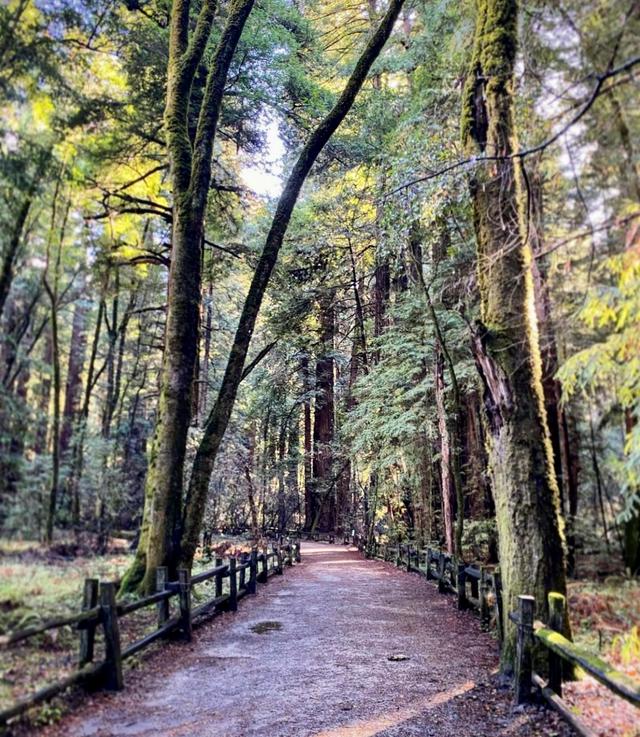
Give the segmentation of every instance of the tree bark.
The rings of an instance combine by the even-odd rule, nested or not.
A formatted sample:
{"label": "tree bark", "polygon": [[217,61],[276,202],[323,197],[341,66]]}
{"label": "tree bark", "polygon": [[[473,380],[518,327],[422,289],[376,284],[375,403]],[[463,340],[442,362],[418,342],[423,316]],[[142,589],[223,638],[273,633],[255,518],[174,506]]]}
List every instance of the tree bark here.
{"label": "tree bark", "polygon": [[[541,379],[542,374],[531,270],[531,256],[514,161],[513,76],[517,45],[518,3],[514,0],[479,0],[472,61],[464,91],[462,118],[462,140],[470,155],[484,154],[502,158],[477,168],[470,179],[476,237],[482,322],[476,326],[473,336],[474,357],[484,385],[484,400],[489,436],[489,467],[496,506],[500,561],[504,590],[504,612],[513,611],[518,594],[535,595],[540,619],[546,619],[548,591],[566,593],[563,527]],[[504,622],[506,637],[502,653],[502,670],[511,671],[515,650],[515,629],[508,619]]]}

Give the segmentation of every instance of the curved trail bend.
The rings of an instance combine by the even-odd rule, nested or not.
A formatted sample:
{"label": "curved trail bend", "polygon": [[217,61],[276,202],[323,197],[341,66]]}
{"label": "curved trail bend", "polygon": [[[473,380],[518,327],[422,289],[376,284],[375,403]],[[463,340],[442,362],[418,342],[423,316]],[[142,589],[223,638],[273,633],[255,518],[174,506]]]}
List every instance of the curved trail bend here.
{"label": "curved trail bend", "polygon": [[[534,708],[513,711],[510,691],[497,689],[494,675],[497,664],[497,645],[491,636],[481,632],[476,618],[455,609],[451,597],[438,595],[435,587],[416,575],[401,571],[386,563],[364,560],[357,551],[338,545],[305,543],[302,549],[303,564],[275,577],[254,596],[243,601],[237,614],[226,614],[198,629],[191,644],[170,643],[154,653],[137,673],[128,673],[125,692],[97,695],[47,734],[74,737],[377,737],[461,737],[570,734],[553,717]],[[388,660],[400,654],[408,659]]]}

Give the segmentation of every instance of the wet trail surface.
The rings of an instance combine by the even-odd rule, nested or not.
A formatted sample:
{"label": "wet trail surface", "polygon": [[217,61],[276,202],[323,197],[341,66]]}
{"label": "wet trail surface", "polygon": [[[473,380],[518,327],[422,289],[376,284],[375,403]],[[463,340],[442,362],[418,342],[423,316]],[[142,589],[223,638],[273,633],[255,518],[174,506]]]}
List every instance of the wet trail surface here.
{"label": "wet trail surface", "polygon": [[253,597],[244,598],[237,613],[224,615],[196,630],[192,644],[170,643],[149,657],[138,671],[126,674],[126,690],[117,694],[100,694],[81,704],[78,710],[46,734],[73,737],[356,737],[425,737],[570,734],[552,716],[535,708],[512,709],[510,692],[496,687],[497,645],[491,636],[481,631],[476,617],[456,611],[452,597],[444,596],[422,578],[378,561],[366,561],[357,551],[337,545],[302,543],[303,564],[273,578]]}

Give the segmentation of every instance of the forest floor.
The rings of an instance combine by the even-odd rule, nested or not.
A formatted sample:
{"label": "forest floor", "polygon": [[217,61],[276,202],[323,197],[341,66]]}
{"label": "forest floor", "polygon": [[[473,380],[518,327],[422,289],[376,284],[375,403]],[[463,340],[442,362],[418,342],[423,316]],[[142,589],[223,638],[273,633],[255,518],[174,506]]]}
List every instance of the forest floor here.
{"label": "forest floor", "polygon": [[168,737],[379,737],[477,737],[503,735],[564,737],[571,732],[551,713],[535,706],[513,708],[511,690],[500,687],[496,674],[498,655],[496,640],[480,630],[477,619],[467,612],[457,612],[450,597],[439,595],[432,583],[382,562],[364,560],[356,550],[323,544],[303,544],[303,563],[259,588],[258,595],[245,600],[236,614],[225,614],[196,631],[192,644],[170,643],[150,656],[142,669],[126,673],[126,690],[117,694],[98,694],[83,700],[75,713],[39,733],[44,737],[141,737],[160,735]]}

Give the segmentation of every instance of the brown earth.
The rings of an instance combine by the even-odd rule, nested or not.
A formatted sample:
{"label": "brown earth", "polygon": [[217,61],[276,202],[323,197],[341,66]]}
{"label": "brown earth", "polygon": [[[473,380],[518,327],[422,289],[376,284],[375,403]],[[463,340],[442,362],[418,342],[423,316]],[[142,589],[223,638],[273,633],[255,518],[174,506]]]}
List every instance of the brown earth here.
{"label": "brown earth", "polygon": [[50,737],[346,737],[446,737],[568,736],[572,733],[550,713],[536,706],[513,708],[511,691],[499,687],[496,673],[498,654],[495,639],[480,630],[477,619],[467,612],[458,612],[451,597],[439,595],[435,587],[420,577],[379,561],[365,561],[357,551],[339,545],[303,544],[303,563],[259,588],[258,595],[244,600],[236,614],[226,614],[196,630],[192,644],[169,643],[150,656],[139,670],[126,673],[126,690],[117,694],[99,694],[83,702],[75,713],[40,734]]}

